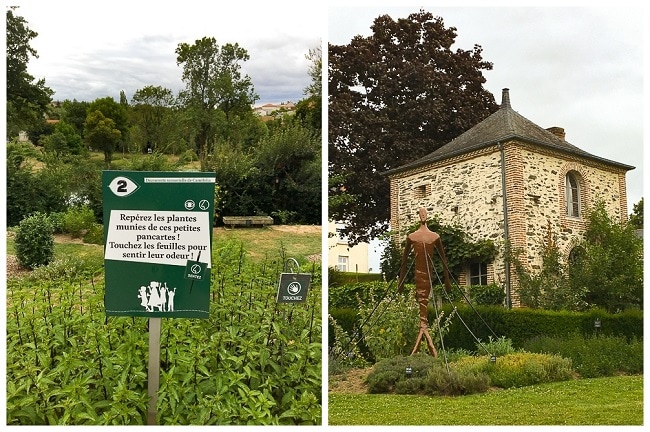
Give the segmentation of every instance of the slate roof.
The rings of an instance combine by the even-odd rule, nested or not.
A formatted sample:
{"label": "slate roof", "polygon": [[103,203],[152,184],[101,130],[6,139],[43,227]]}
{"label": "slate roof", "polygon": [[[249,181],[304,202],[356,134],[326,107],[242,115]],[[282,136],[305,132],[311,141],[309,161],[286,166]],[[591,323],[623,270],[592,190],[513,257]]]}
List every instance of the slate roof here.
{"label": "slate roof", "polygon": [[503,89],[501,108],[475,126],[433,152],[417,160],[385,172],[384,175],[391,175],[428,164],[446,159],[513,139],[547,148],[560,152],[578,156],[626,170],[632,170],[634,167],[593,155],[575,146],[551,132],[535,124],[512,109],[509,96],[509,88]]}

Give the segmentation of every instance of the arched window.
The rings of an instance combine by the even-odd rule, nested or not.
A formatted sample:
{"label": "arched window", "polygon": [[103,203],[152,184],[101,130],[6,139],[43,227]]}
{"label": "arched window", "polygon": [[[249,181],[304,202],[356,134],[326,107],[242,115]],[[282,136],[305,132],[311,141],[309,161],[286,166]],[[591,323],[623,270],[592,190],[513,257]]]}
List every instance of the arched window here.
{"label": "arched window", "polygon": [[580,217],[580,191],[578,179],[574,172],[569,172],[566,176],[566,211],[567,216],[574,217]]}

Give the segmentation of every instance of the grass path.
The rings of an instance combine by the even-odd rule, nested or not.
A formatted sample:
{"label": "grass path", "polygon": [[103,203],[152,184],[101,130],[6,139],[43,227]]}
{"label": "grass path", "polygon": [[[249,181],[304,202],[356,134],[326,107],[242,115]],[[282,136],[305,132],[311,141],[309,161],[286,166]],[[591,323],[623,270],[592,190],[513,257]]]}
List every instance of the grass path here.
{"label": "grass path", "polygon": [[643,376],[623,376],[594,379],[584,379],[511,389],[461,397],[439,397],[404,395],[330,394],[328,399],[329,425],[643,425]]}

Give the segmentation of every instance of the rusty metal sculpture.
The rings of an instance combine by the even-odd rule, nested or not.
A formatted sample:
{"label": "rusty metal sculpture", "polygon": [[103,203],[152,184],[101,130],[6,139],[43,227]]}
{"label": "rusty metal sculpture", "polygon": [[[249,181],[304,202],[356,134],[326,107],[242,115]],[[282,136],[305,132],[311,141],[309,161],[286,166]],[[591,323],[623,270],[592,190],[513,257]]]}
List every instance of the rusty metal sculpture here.
{"label": "rusty metal sculpture", "polygon": [[451,288],[447,263],[441,239],[437,233],[430,231],[426,224],[427,214],[425,208],[419,208],[420,228],[408,235],[406,241],[406,245],[403,253],[398,284],[398,293],[403,291],[407,259],[412,249],[414,254],[415,268],[415,274],[416,298],[419,305],[420,323],[420,328],[411,356],[417,351],[424,335],[431,355],[437,358],[437,352],[428,330],[428,304],[431,291],[434,270],[433,265],[433,259],[434,247],[443,263],[443,268],[445,288],[449,292]]}

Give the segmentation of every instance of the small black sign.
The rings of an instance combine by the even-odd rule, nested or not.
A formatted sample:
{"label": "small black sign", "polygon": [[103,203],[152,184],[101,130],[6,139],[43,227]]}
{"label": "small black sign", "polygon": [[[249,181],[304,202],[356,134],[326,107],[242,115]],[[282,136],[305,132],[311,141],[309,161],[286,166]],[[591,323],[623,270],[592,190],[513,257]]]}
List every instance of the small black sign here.
{"label": "small black sign", "polygon": [[305,302],[306,300],[310,282],[311,274],[295,273],[282,273],[280,279],[276,301],[279,303],[296,303]]}

